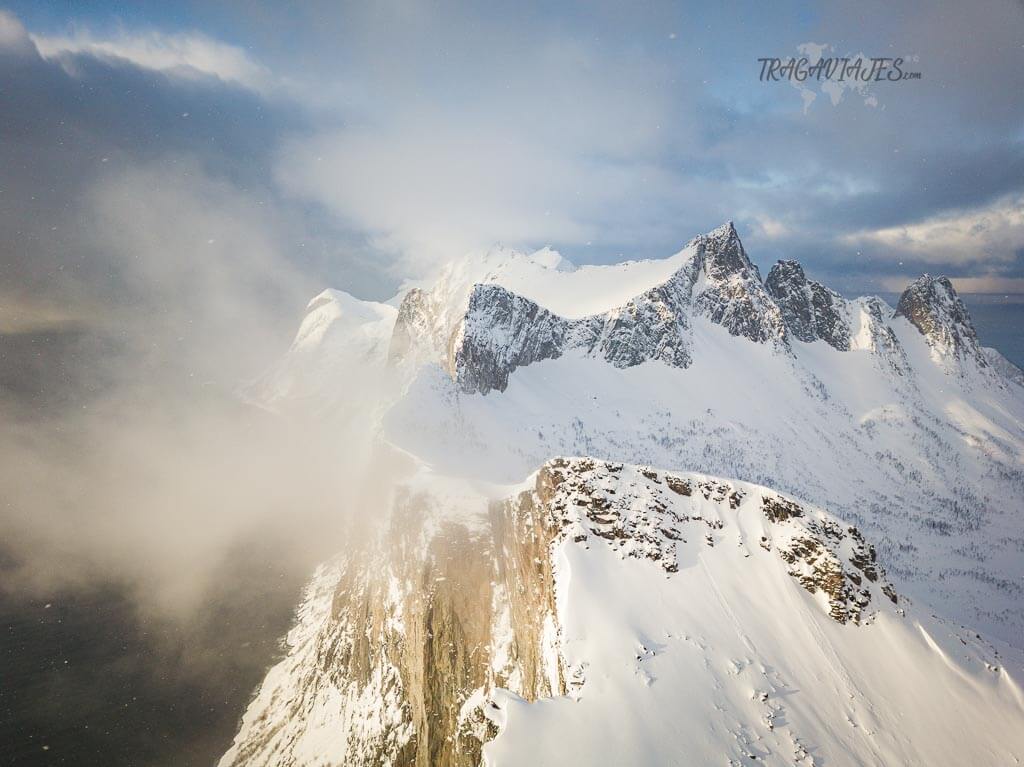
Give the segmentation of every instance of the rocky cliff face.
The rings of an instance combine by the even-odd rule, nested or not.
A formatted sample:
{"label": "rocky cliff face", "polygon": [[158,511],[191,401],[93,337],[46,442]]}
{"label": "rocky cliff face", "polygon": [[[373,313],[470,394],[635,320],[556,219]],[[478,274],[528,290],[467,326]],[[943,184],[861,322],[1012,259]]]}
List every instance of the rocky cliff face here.
{"label": "rocky cliff face", "polygon": [[449,349],[450,373],[464,391],[485,393],[493,389],[502,391],[507,387],[509,374],[518,367],[561,356],[567,348],[567,338],[571,338],[573,324],[530,301],[497,285],[475,285],[470,296],[466,315],[452,337]]}
{"label": "rocky cliff face", "polygon": [[906,354],[888,320],[893,314],[892,308],[878,297],[859,298],[856,302],[863,314],[862,322],[864,327],[863,342],[867,348],[875,354],[876,362],[881,368],[890,370],[897,375],[904,376],[909,370]]}
{"label": "rocky cliff face", "polygon": [[603,359],[620,368],[631,367],[653,359],[676,367],[686,367],[690,364],[687,312],[690,290],[682,275],[677,275],[667,282],[604,314],[573,320],[557,316],[532,301],[493,284],[474,286],[466,314],[453,333],[448,349],[449,371],[462,390],[472,394],[506,389],[510,375],[515,369],[547,359],[554,359],[571,350]]}
{"label": "rocky cliff face", "polygon": [[[731,222],[691,241],[683,252],[688,256],[671,277],[618,307],[582,318],[568,319],[494,282],[473,285],[464,304],[453,299],[448,281],[433,292],[415,288],[407,293],[399,311],[389,354],[392,362],[433,356],[440,361],[465,393],[503,391],[515,369],[574,351],[625,368],[652,361],[686,369],[692,362],[692,318],[701,317],[726,329],[733,336],[772,345],[782,354],[791,354],[790,336],[806,343],[821,339],[839,351],[866,348],[878,355],[883,368],[901,375],[906,371],[905,356],[887,318],[893,313],[878,299],[866,298],[852,303],[820,283],[807,278],[801,265],[794,261],[778,261],[762,285],[757,267],[751,262]],[[907,289],[895,315],[908,317],[942,354],[979,356],[974,328],[948,280],[923,278]],[[854,338],[855,313],[865,312],[860,340]],[[464,306],[464,310],[454,313],[452,306]]]}
{"label": "rocky cliff face", "polygon": [[771,342],[785,346],[788,340],[787,330],[780,311],[762,284],[758,269],[749,259],[731,221],[721,227],[695,239],[691,244],[696,249],[696,256],[686,268],[693,285],[693,303],[695,311],[727,329],[733,336],[740,336],[756,342]]}
{"label": "rocky cliff face", "polygon": [[415,488],[399,493],[387,530],[371,545],[322,570],[314,580],[289,641],[289,655],[270,674],[244,717],[241,731],[220,765],[344,764],[353,767],[387,764],[427,767],[477,767],[483,744],[496,735],[494,690],[507,689],[527,700],[578,693],[586,683],[584,668],[568,668],[562,653],[559,594],[570,575],[558,568],[560,546],[605,546],[622,558],[650,561],[670,577],[699,550],[708,556],[739,533],[738,515],[757,515],[758,543],[801,588],[822,598],[828,614],[838,623],[861,623],[883,602],[898,599],[875,560],[874,550],[857,531],[824,513],[758,486],[587,459],[555,459],[546,464],[522,491],[507,499],[480,503],[476,514],[447,507],[450,495]]}
{"label": "rocky cliff face", "polygon": [[690,365],[688,307],[690,299],[690,287],[682,274],[678,273],[665,283],[649,290],[626,304],[580,326],[577,336],[591,354],[602,358],[619,368],[631,367],[650,360],[656,360],[671,366],[684,368]]}
{"label": "rocky cliff face", "polygon": [[[560,317],[533,302],[494,284],[473,286],[465,315],[452,332],[445,357],[451,374],[465,392],[485,392],[506,389],[509,375],[517,368],[542,360],[557,358],[571,349],[603,360],[624,369],[653,360],[676,367],[690,366],[690,315],[704,316],[733,334],[757,342],[772,342],[786,349],[787,331],[780,311],[765,290],[756,267],[750,262],[731,223],[689,243],[693,255],[676,274],[623,305],[597,315],[571,320]],[[415,316],[425,301],[421,294],[407,296],[400,314],[392,354],[404,354],[412,322],[403,323],[404,315]],[[417,320],[419,326],[429,326],[431,321]]]}
{"label": "rocky cliff face", "polygon": [[934,278],[926,274],[913,282],[902,294],[897,305],[895,316],[905,318],[923,335],[935,354],[941,358],[955,360],[959,362],[970,360],[985,368],[988,364],[980,349],[976,333],[966,308],[947,277]]}
{"label": "rocky cliff face", "polygon": [[221,766],[333,764],[355,767],[387,764],[426,767],[475,767],[481,763],[481,747],[496,731],[484,713],[484,692],[500,685],[530,700],[565,693],[564,673],[559,661],[550,547],[557,533],[539,509],[494,507],[489,518],[485,501],[470,520],[444,505],[449,499],[419,490],[400,491],[388,525],[371,544],[322,569],[313,582],[288,641],[290,654],[270,673],[244,717],[239,737],[221,762]]}
{"label": "rocky cliff face", "polygon": [[851,342],[851,332],[847,314],[846,301],[838,294],[819,283],[806,278],[803,268],[797,261],[778,261],[772,268],[765,282],[765,288],[779,306],[784,322],[791,333],[801,341],[810,342],[820,339],[842,352],[849,350]]}

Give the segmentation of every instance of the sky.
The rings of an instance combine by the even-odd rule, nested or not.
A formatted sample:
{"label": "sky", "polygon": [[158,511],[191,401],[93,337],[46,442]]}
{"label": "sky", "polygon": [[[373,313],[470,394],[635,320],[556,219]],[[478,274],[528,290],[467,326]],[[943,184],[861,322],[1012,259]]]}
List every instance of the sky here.
{"label": "sky", "polygon": [[[898,290],[921,271],[949,274],[962,291],[1024,293],[1024,5],[1018,0],[984,0],[979,3],[791,3],[685,4],[674,3],[502,4],[419,3],[47,2],[10,2],[0,18],[0,227],[0,292],[7,326],[118,322],[121,307],[159,306],[163,321],[224,324],[266,305],[269,325],[329,284],[365,298],[387,298],[404,279],[422,277],[446,259],[498,243],[528,249],[551,245],[577,264],[668,256],[695,235],[732,219],[763,271],[778,258],[798,258],[812,275],[846,293]],[[800,55],[809,45],[827,55],[903,56],[922,79],[833,92],[759,80],[759,57]],[[203,312],[178,304],[192,292]]]}

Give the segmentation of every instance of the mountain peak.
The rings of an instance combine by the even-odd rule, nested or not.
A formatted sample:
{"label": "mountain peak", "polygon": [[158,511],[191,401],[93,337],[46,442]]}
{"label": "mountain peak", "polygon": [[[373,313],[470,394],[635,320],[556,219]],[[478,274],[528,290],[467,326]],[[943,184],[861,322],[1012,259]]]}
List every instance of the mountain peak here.
{"label": "mountain peak", "polygon": [[564,257],[556,250],[546,246],[528,255],[528,257],[533,263],[550,270],[562,272],[572,272],[576,270],[576,266]]}
{"label": "mountain peak", "polygon": [[787,346],[787,333],[780,311],[766,291],[757,268],[748,257],[733,223],[729,221],[718,228],[696,238],[689,243],[686,250],[692,253],[690,262],[679,272],[686,275],[693,287],[692,302],[697,313],[724,327],[734,336],[742,336],[759,343],[770,341]]}
{"label": "mountain peak", "polygon": [[968,358],[974,359],[983,367],[987,367],[987,362],[979,347],[976,331],[966,308],[949,279],[945,276],[933,277],[926,272],[910,284],[900,296],[894,317],[904,317],[922,334],[935,353],[945,358],[951,357],[960,360]]}
{"label": "mountain peak", "polygon": [[717,279],[724,279],[734,274],[746,275],[752,272],[760,282],[760,276],[756,266],[749,260],[739,236],[732,221],[728,221],[717,228],[695,239],[694,244],[703,251],[704,268],[709,277]]}

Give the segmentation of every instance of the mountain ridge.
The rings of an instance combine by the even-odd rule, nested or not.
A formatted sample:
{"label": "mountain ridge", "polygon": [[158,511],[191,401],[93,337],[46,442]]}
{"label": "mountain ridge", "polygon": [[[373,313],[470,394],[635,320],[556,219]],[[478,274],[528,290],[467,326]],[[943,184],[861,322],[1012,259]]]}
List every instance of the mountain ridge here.
{"label": "mountain ridge", "polygon": [[[293,349],[274,368],[261,395],[282,413],[312,414],[335,432],[346,464],[370,450],[365,473],[377,499],[358,508],[374,536],[319,572],[310,585],[285,660],[268,674],[222,764],[498,765],[558,762],[839,764],[854,763],[1012,763],[1024,749],[1011,733],[1024,732],[1023,647],[1024,525],[1016,500],[1024,496],[1024,392],[996,355],[975,359],[969,314],[960,312],[952,286],[930,277],[916,282],[903,314],[875,296],[848,300],[808,278],[796,262],[775,264],[764,282],[731,224],[695,238],[667,263],[560,272],[558,259],[523,260],[503,250],[480,265],[454,264],[436,284],[415,286],[398,302],[347,311],[348,297],[330,294],[311,309]],[[552,294],[560,314],[534,298]]]}
{"label": "mountain ridge", "polygon": [[[517,487],[478,496],[476,511],[452,513],[451,497],[425,473],[397,493],[389,530],[364,553],[356,552],[321,571],[310,588],[285,660],[268,675],[221,767],[299,763],[366,765],[386,763],[436,767],[539,763],[516,752],[544,741],[543,762],[570,758],[591,764],[601,750],[576,743],[578,737],[601,740],[597,730],[629,715],[653,691],[674,690],[681,680],[666,662],[722,664],[721,708],[692,723],[733,734],[706,742],[678,737],[679,718],[635,727],[659,755],[650,764],[684,756],[706,764],[708,758],[757,759],[767,764],[810,764],[844,758],[927,759],[940,752],[937,744],[890,742],[885,729],[930,726],[936,723],[879,705],[863,689],[885,684],[885,672],[872,667],[873,656],[847,659],[840,673],[827,675],[847,692],[826,704],[831,691],[813,676],[828,667],[826,655],[808,670],[783,658],[814,652],[801,645],[755,651],[771,643],[771,612],[792,601],[802,608],[779,619],[798,622],[805,634],[786,630],[792,642],[855,642],[860,635],[888,644],[914,678],[934,676],[938,688],[986,691],[964,725],[964,712],[949,708],[935,716],[949,733],[938,738],[953,759],[983,759],[989,748],[982,739],[957,739],[956,733],[990,718],[998,724],[1024,720],[1019,690],[1002,665],[1021,663],[1016,653],[973,640],[971,645],[897,595],[860,531],[805,503],[749,483],[585,458],[553,458]],[[626,586],[624,590],[598,585],[594,596],[615,606],[627,594],[643,602],[642,588],[701,604],[707,620],[721,599],[741,610],[740,584],[761,582],[759,617],[723,648],[701,623],[677,617],[652,634],[656,616],[611,613],[621,622],[612,648],[591,640],[592,618],[576,612],[577,600],[588,601],[588,563]],[[556,725],[568,746],[551,741],[551,726],[536,728],[535,709],[542,700],[584,707],[590,718]],[[826,707],[832,720],[845,705],[861,723],[823,740],[815,706]],[[609,759],[638,754],[634,734],[624,744],[601,746]],[[859,725],[877,732],[858,736]],[[1013,738],[1004,747],[1024,747]]]}
{"label": "mountain ridge", "polygon": [[[667,278],[622,304],[600,313],[578,318],[562,317],[535,301],[502,286],[500,273],[490,281],[470,285],[464,308],[452,315],[453,300],[441,301],[419,287],[408,292],[402,301],[388,358],[395,363],[411,356],[420,363],[434,355],[467,394],[504,390],[514,370],[576,349],[605,359],[618,367],[628,367],[655,359],[683,369],[691,365],[691,316],[704,316],[736,336],[774,345],[782,354],[791,350],[791,338],[808,343],[821,339],[840,352],[863,348],[882,349],[893,371],[903,374],[900,345],[889,323],[904,317],[928,339],[938,361],[946,363],[949,372],[961,372],[964,363],[988,369],[966,310],[947,278],[924,275],[908,285],[895,312],[883,312],[882,300],[872,296],[849,300],[806,276],[797,261],[778,261],[762,284],[758,268],[750,260],[731,221],[690,241],[682,251],[682,265]],[[857,312],[866,314],[859,324],[868,326],[866,343],[856,344],[853,327]],[[436,309],[444,303],[443,317]]]}

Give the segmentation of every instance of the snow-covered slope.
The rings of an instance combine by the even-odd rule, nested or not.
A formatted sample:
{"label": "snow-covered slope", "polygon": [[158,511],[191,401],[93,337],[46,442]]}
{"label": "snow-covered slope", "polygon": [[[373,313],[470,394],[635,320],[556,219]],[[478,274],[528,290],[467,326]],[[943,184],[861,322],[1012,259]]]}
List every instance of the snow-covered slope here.
{"label": "snow-covered slope", "polygon": [[1019,367],[1009,360],[996,349],[989,347],[983,347],[981,350],[989,365],[996,371],[1006,379],[1019,385],[1024,386],[1024,371]]}
{"label": "snow-covered slope", "polygon": [[374,388],[380,385],[398,311],[387,304],[359,300],[340,290],[326,290],[310,301],[295,340],[284,358],[245,390],[246,398],[267,408],[291,410],[301,407],[310,407],[317,411],[344,403],[371,402],[380,398]]}
{"label": "snow-covered slope", "polygon": [[873,297],[847,300],[808,279],[793,261],[777,265],[762,288],[732,226],[727,226],[693,241],[670,279],[606,314],[569,321],[493,282],[473,289],[442,350],[422,347],[402,396],[389,409],[384,428],[387,439],[449,473],[510,482],[554,454],[587,454],[616,460],[685,467],[766,484],[828,507],[868,532],[909,594],[944,607],[949,615],[1010,640],[1024,635],[1024,512],[1024,401],[1018,388],[977,355],[969,317],[945,280],[919,279],[901,302],[915,322]]}
{"label": "snow-covered slope", "polygon": [[[314,301],[292,350],[249,394],[282,413],[312,412],[337,424],[352,455],[375,445],[423,468],[364,517],[382,520],[372,541],[322,569],[311,585],[285,660],[269,674],[223,764],[493,764],[616,763],[720,763],[911,764],[1014,763],[1021,755],[1021,652],[1024,642],[1024,391],[997,357],[980,346],[969,316],[947,279],[924,276],[909,287],[896,310],[874,296],[848,300],[809,278],[795,261],[775,264],[763,283],[731,223],[694,239],[670,260],[576,269],[549,250],[527,255],[501,250],[450,264],[436,281],[413,286],[388,304],[369,304],[332,291]],[[671,476],[631,465],[673,467]],[[549,462],[557,455],[585,455],[589,459]]]}
{"label": "snow-covered slope", "polygon": [[839,764],[1012,764],[1024,754],[1024,701],[1017,680],[1023,670],[1021,653],[939,620],[898,596],[861,532],[821,510],[752,484],[585,459],[552,460],[520,487],[472,491],[467,485],[422,474],[397,491],[388,529],[368,551],[348,555],[317,573],[289,640],[289,656],[269,673],[222,765],[346,764],[477,765],[482,757],[491,765],[600,764]]}

